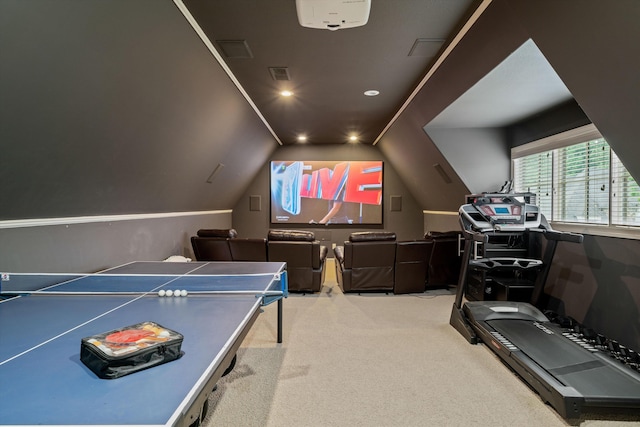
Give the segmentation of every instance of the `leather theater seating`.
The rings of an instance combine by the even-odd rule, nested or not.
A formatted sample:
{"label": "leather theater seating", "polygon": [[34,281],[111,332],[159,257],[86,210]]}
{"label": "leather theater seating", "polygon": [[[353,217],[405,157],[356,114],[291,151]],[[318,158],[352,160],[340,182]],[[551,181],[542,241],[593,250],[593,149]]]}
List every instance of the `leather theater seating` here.
{"label": "leather theater seating", "polygon": [[267,262],[267,240],[264,238],[233,238],[228,241],[233,261],[262,262]]}
{"label": "leather theater seating", "polygon": [[283,230],[271,230],[266,238],[238,238],[236,229],[201,229],[191,239],[194,254],[197,261],[243,261],[248,262],[285,261],[287,265],[289,292],[320,292],[325,276],[325,262],[328,250],[316,240],[313,232],[307,231]]}
{"label": "leather theater seating", "polygon": [[[396,233],[383,231],[352,232],[343,246],[334,247],[336,278],[343,292],[392,292],[396,294],[420,293],[430,288],[443,288],[456,286],[460,272],[461,258],[459,254],[461,231],[428,232],[422,240],[396,241]],[[327,249],[316,240],[313,232],[293,230],[270,230],[267,238],[238,238],[236,229],[201,229],[191,240],[196,261],[287,261],[289,288],[290,292],[319,292],[324,281]]]}
{"label": "leather theater seating", "polygon": [[429,263],[428,280],[428,287],[445,287],[457,285],[461,267],[461,252],[464,242],[461,238],[462,234],[460,231],[436,232],[430,232],[425,235],[425,240],[433,242],[433,247]]}
{"label": "leather theater seating", "polygon": [[197,231],[197,236],[190,237],[195,257],[197,261],[246,261],[267,262],[267,241],[263,238],[238,238],[237,233],[235,229],[202,229]]}
{"label": "leather theater seating", "polygon": [[202,229],[197,231],[197,235],[191,237],[192,246],[196,260],[201,261],[232,261],[233,259],[228,240],[237,237],[237,233],[235,229]]}
{"label": "leather theater seating", "polygon": [[396,234],[392,232],[383,232],[361,232],[351,233],[348,241],[344,241],[344,246],[336,246],[334,250],[337,281],[343,292],[358,292],[377,291],[392,292],[394,288],[394,270],[396,246]]}
{"label": "leather theater seating", "polygon": [[449,231],[445,232],[430,232],[426,234],[424,240],[398,241],[396,250],[395,281],[394,294],[425,292],[426,289],[435,288],[457,287],[461,264],[461,245],[463,244],[461,232],[457,231]]}
{"label": "leather theater seating", "polygon": [[398,241],[396,247],[394,294],[418,293],[424,292],[428,284],[429,263],[432,254],[433,242],[429,240],[413,240],[409,241]]}
{"label": "leather theater seating", "polygon": [[268,261],[286,261],[287,265],[289,292],[319,292],[325,277],[325,262],[328,251],[326,247],[321,245],[319,241],[315,239],[314,233],[309,231],[281,230],[270,230],[268,234]]}
{"label": "leather theater seating", "polygon": [[449,232],[432,232],[427,234],[424,239],[401,241],[396,241],[396,235],[392,232],[364,232],[352,233],[343,246],[336,246],[334,250],[337,281],[344,292],[391,292],[395,294],[420,293],[430,288],[444,288],[457,285],[460,270],[461,258],[458,250],[461,233],[457,231]]}

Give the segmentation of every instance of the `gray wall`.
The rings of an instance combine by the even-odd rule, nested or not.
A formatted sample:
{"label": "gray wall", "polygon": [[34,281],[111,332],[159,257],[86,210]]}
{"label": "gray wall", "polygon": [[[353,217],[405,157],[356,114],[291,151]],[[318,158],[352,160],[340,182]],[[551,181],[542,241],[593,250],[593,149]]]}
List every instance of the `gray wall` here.
{"label": "gray wall", "polygon": [[424,211],[424,223],[423,225],[425,234],[431,232],[443,232],[455,230],[456,231],[460,229],[459,215],[458,215],[457,211]]}
{"label": "gray wall", "polygon": [[161,261],[173,255],[179,255],[194,259],[190,238],[201,228],[231,228],[231,211],[221,211],[212,213],[160,218],[118,220],[117,216],[109,219],[86,223],[75,223],[71,218],[67,224],[36,226],[23,226],[11,228],[0,228],[0,271],[7,272],[93,272],[132,261]]}
{"label": "gray wall", "polygon": [[[470,192],[475,193],[497,191],[510,177],[511,161],[504,130],[497,128],[434,128],[426,125],[425,131],[439,150],[449,162]],[[459,204],[464,203],[464,198],[460,198]]]}
{"label": "gray wall", "polygon": [[[384,160],[383,226],[373,226],[366,228],[360,228],[337,225],[321,226],[287,226],[280,224],[270,225],[269,184],[269,164],[265,164],[245,193],[234,208],[233,215],[233,224],[241,237],[266,237],[269,228],[290,228],[311,230],[329,247],[333,244],[341,245],[351,232],[382,229],[396,232],[398,239],[414,239],[423,237],[423,224],[422,211],[394,169],[379,151],[373,147],[355,144],[338,144],[326,146],[287,146],[279,148],[273,155],[271,160]],[[398,212],[390,212],[390,195],[402,196],[402,210]],[[250,211],[250,196],[261,196],[261,211]]]}

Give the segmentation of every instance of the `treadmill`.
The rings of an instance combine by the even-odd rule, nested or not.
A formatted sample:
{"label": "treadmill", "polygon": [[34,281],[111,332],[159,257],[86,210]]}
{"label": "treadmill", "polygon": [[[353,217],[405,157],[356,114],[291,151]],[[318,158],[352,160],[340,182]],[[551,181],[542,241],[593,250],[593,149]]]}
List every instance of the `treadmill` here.
{"label": "treadmill", "polygon": [[[583,235],[553,231],[537,206],[531,203],[536,197],[530,193],[484,193],[467,197],[467,203],[459,208],[459,218],[465,240],[463,259],[455,300],[449,322],[472,344],[482,342],[516,373],[565,419],[579,418],[584,410],[591,408],[640,408],[640,354],[602,336],[568,318],[553,321],[536,307],[543,297],[543,290],[558,241],[581,243]],[[469,273],[481,269],[490,274],[507,269],[524,271],[528,268],[537,268],[537,273],[529,302],[503,300],[463,301]],[[505,233],[532,233],[544,237],[545,249],[542,259],[514,258],[478,258],[475,249],[479,244],[486,245],[491,237]]]}

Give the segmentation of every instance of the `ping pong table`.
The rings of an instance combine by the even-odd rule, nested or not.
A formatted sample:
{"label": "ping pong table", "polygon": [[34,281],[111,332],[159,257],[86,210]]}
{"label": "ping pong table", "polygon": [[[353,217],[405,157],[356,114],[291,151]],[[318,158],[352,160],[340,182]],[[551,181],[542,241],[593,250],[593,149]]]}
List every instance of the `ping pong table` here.
{"label": "ping pong table", "polygon": [[[80,425],[197,426],[207,411],[207,398],[226,369],[232,365],[236,352],[264,305],[278,302],[278,342],[282,342],[282,300],[288,296],[286,263],[214,262],[135,262],[90,275],[1,273],[0,294],[18,296],[0,301],[0,425]],[[115,379],[100,379],[80,361],[81,338],[147,321],[151,321],[183,334],[182,358]],[[186,290],[189,295],[182,297],[159,297],[159,290]]]}

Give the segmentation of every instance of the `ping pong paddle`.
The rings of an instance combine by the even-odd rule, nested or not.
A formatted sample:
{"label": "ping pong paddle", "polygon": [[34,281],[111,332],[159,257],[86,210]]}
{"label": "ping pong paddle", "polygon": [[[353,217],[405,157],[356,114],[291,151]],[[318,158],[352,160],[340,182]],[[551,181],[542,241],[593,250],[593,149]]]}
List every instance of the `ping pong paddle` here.
{"label": "ping pong paddle", "polygon": [[105,339],[105,341],[113,343],[124,344],[129,343],[133,343],[137,341],[154,335],[152,331],[141,329],[130,329],[128,330],[124,330],[110,334]]}

